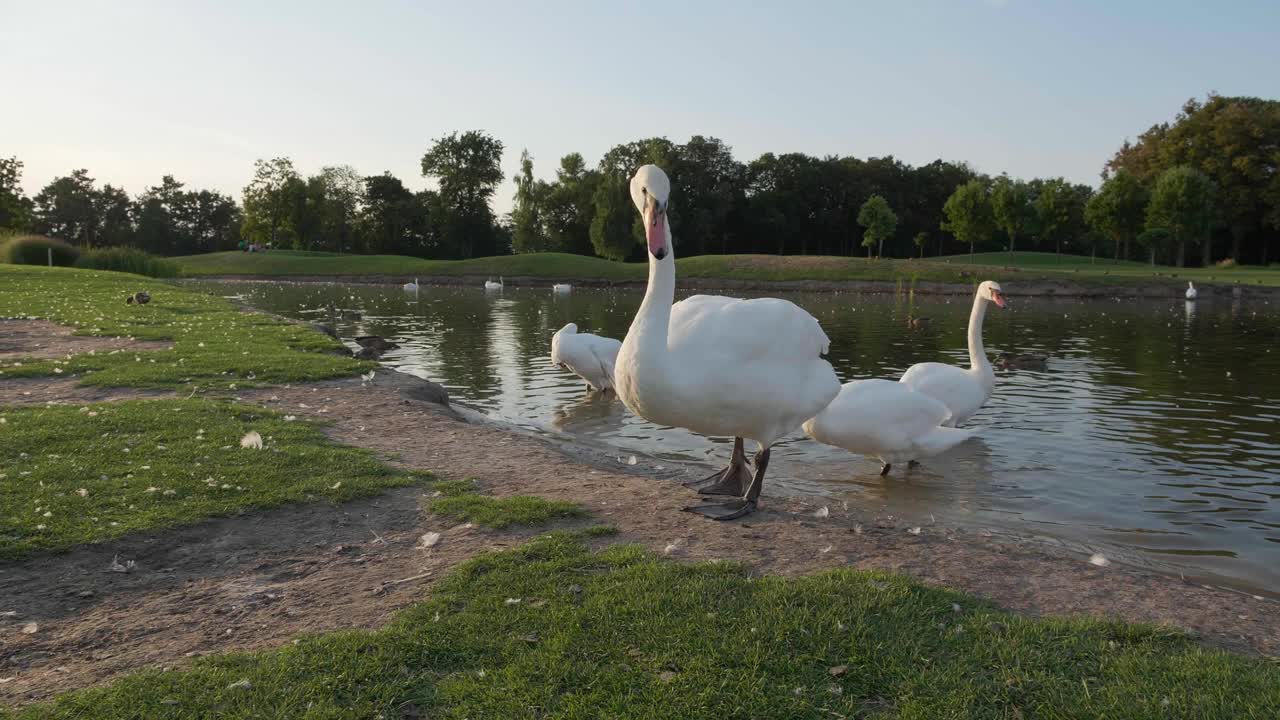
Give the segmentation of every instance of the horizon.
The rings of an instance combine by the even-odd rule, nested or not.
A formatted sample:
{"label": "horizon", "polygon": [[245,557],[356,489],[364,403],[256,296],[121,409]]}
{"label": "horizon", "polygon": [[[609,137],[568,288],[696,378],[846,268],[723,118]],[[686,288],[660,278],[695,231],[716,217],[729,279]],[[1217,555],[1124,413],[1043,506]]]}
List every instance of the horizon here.
{"label": "horizon", "polygon": [[364,176],[390,171],[414,189],[429,187],[418,164],[433,140],[454,131],[485,130],[504,143],[504,176],[491,204],[500,215],[510,210],[521,149],[530,149],[537,178],[553,179],[561,156],[578,151],[592,168],[613,145],[656,135],[681,143],[696,134],[721,138],[744,163],[766,152],[896,158],[916,167],[937,159],[967,163],[982,174],[1062,178],[1096,187],[1104,164],[1122,144],[1157,123],[1173,120],[1184,101],[1208,94],[1280,97],[1280,81],[1268,69],[1280,66],[1280,48],[1268,30],[1280,24],[1280,8],[1161,6],[1160,13],[1093,2],[1063,9],[994,0],[864,9],[824,4],[800,8],[740,8],[717,2],[686,10],[662,1],[628,8],[579,7],[555,12],[498,2],[501,9],[423,8],[388,2],[356,12],[302,4],[308,23],[298,24],[299,11],[237,2],[214,8],[73,3],[59,8],[6,2],[0,54],[10,65],[40,69],[13,76],[8,96],[22,100],[21,110],[0,116],[0,136],[17,142],[0,150],[25,162],[23,188],[32,197],[54,177],[85,167],[98,183],[121,187],[134,197],[169,173],[189,188],[216,189],[240,201],[256,159],[289,156],[304,176],[326,165],[351,165]]}

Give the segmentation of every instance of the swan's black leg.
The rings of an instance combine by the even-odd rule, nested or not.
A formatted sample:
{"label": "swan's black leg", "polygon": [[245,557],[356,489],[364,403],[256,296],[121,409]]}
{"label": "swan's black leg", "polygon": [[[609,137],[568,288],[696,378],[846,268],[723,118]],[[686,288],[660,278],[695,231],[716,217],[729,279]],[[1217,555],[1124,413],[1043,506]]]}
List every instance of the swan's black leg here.
{"label": "swan's black leg", "polygon": [[890,472],[892,465],[889,463],[885,463],[882,468],[879,474],[881,476],[886,476]]}
{"label": "swan's black leg", "polygon": [[741,496],[745,494],[751,482],[751,475],[747,465],[744,449],[744,442],[742,438],[736,437],[734,445],[734,449],[728,466],[722,470],[704,478],[683,484],[696,490],[701,494]]}
{"label": "swan's black leg", "polygon": [[769,462],[770,452],[769,448],[764,448],[755,456],[755,472],[750,484],[743,497],[723,504],[710,504],[685,507],[685,511],[694,512],[715,520],[724,521],[736,519],[752,513],[757,509],[759,497],[762,491],[763,479]]}

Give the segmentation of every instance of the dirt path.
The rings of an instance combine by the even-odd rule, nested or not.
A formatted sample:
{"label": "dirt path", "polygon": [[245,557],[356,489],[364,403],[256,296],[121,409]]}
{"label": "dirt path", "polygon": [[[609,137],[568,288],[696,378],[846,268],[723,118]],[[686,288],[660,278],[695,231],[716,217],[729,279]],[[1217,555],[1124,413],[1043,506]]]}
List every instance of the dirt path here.
{"label": "dirt path", "polygon": [[[311,504],[211,521],[183,529],[133,537],[0,566],[0,612],[16,613],[0,619],[0,703],[14,705],[100,682],[137,668],[177,666],[195,655],[281,645],[297,633],[382,625],[399,608],[421,598],[449,567],[480,552],[515,545],[536,531],[498,532],[445,524],[420,512],[421,489],[402,489],[346,505]],[[536,495],[582,503],[597,521],[617,525],[621,542],[635,542],[683,561],[718,559],[746,561],[759,572],[793,575],[834,567],[883,568],[978,595],[1015,611],[1037,614],[1104,616],[1189,629],[1210,644],[1250,653],[1280,655],[1280,604],[1114,565],[1103,568],[1032,542],[933,525],[917,530],[852,508],[830,507],[830,516],[818,519],[805,499],[764,498],[764,509],[744,522],[716,523],[678,510],[695,497],[675,482],[565,453],[541,439],[466,420],[451,410],[411,397],[421,382],[407,376],[382,370],[371,386],[352,380],[240,393],[240,399],[328,422],[335,440],[379,450],[396,462],[451,478],[476,479],[492,495]],[[0,403],[79,402],[137,396],[136,392],[80,388],[62,380],[0,381]],[[444,540],[430,551],[414,547],[425,531],[443,532]],[[128,574],[107,571],[114,557],[136,563]],[[39,631],[27,636],[18,629],[25,623],[38,622]],[[383,582],[415,578],[379,592]]]}
{"label": "dirt path", "polygon": [[0,318],[0,361],[28,358],[39,359],[53,359],[86,352],[109,352],[126,349],[135,350],[160,350],[169,348],[171,344],[166,342],[144,341],[123,337],[76,336],[72,334],[75,329],[42,320],[21,320]]}

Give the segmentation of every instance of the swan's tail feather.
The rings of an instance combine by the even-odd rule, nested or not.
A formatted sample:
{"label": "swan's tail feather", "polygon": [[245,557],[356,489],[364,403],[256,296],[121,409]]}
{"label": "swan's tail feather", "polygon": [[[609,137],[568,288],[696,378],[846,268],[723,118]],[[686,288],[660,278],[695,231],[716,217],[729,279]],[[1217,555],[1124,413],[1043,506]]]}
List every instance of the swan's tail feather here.
{"label": "swan's tail feather", "polygon": [[919,439],[918,445],[922,452],[922,456],[929,456],[941,453],[977,435],[977,429],[964,429],[949,427],[939,427],[927,433]]}

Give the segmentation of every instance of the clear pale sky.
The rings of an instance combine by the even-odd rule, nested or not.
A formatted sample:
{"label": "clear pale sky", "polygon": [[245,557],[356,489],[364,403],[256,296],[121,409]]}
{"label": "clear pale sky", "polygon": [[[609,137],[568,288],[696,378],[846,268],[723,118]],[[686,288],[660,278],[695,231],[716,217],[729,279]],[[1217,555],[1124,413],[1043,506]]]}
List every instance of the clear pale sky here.
{"label": "clear pale sky", "polygon": [[[305,175],[327,164],[349,163],[366,175],[390,170],[413,188],[425,187],[418,162],[432,139],[453,130],[485,129],[506,143],[504,167],[512,176],[522,147],[531,149],[537,175],[550,178],[561,155],[578,150],[591,165],[613,144],[662,134],[679,143],[696,133],[721,137],[743,161],[767,151],[866,156],[893,155],[911,164],[966,159],[981,171],[1026,177],[1059,175],[1095,185],[1102,164],[1124,139],[1174,115],[1184,100],[1209,92],[1280,97],[1280,2],[1033,2],[1029,0],[938,0],[927,2],[662,2],[245,2],[80,2],[0,0],[0,156],[16,155],[25,162],[28,193],[76,167],[136,194],[169,172],[192,187],[211,187],[239,197],[256,158],[288,155]],[[510,209],[510,182],[498,191],[496,210]]]}

